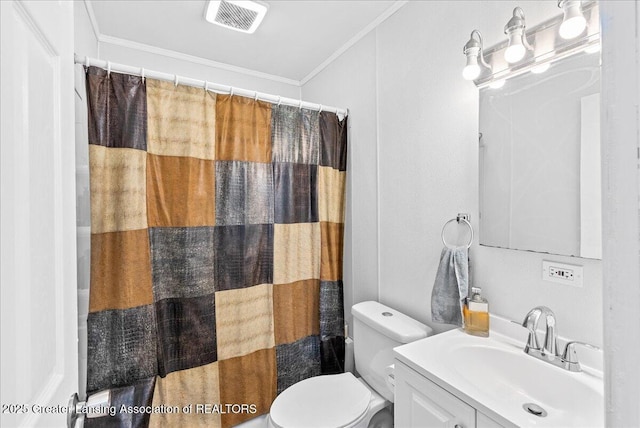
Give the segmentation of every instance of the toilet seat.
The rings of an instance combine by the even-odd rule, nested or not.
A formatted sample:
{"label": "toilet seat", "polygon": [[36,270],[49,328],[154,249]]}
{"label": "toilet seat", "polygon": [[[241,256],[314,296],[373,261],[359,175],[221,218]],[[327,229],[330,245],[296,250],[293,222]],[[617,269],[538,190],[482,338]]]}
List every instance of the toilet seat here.
{"label": "toilet seat", "polygon": [[339,428],[351,426],[362,418],[368,410],[372,395],[370,390],[348,372],[343,374],[318,376],[304,380],[293,385],[281,393],[272,404],[270,412],[270,421],[275,427],[284,428],[319,428],[334,427]]}

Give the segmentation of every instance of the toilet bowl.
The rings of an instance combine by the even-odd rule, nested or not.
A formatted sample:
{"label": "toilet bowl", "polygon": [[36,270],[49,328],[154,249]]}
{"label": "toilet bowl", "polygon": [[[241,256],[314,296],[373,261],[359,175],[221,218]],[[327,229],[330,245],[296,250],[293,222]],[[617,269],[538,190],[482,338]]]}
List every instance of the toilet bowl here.
{"label": "toilet bowl", "polygon": [[356,428],[367,427],[372,416],[388,404],[386,400],[374,391],[363,381],[357,378],[351,372],[342,374],[319,376],[296,383],[281,393],[272,404],[268,420],[268,428],[287,428],[291,427],[320,428],[334,427],[339,428]]}
{"label": "toilet bowl", "polygon": [[427,337],[432,332],[429,327],[403,314],[377,302],[363,302],[353,306],[352,311],[354,318],[354,345],[355,367],[362,377],[358,379],[351,373],[318,376],[301,381],[284,390],[272,403],[267,420],[267,427],[274,428],[384,428],[393,426],[393,416],[389,408],[393,400],[394,385],[393,372],[393,347]]}

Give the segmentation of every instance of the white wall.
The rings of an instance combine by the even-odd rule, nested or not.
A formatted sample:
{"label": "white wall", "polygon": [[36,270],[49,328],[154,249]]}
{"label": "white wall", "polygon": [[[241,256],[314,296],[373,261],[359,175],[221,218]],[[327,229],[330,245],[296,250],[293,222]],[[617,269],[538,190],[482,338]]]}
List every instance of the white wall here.
{"label": "white wall", "polygon": [[[475,28],[472,19],[476,5],[470,3],[467,11],[456,2],[419,2],[408,4],[378,28],[378,61],[380,168],[380,301],[423,321],[430,321],[430,295],[442,245],[440,235],[443,224],[459,212],[470,213],[472,220],[477,217],[476,162],[477,140],[477,92],[460,78],[461,47],[466,42],[467,32],[455,34],[443,28],[447,22],[455,22],[459,28]],[[431,325],[438,330],[443,330],[443,326]]]}
{"label": "white wall", "polygon": [[[473,29],[482,30],[486,47],[503,40],[502,29],[518,2],[506,1],[411,1],[302,88],[303,99],[342,105],[350,109],[351,127],[350,211],[351,239],[351,301],[344,302],[347,308],[353,303],[378,296],[378,300],[431,325],[439,332],[450,328],[430,322],[430,297],[441,248],[440,234],[443,224],[460,212],[470,213],[474,227],[478,225],[478,90],[460,77],[464,61],[462,49]],[[483,247],[475,243],[471,250],[473,282],[484,289],[492,312],[520,322],[533,306],[544,304],[556,311],[560,335],[602,344],[601,262],[597,261]],[[570,288],[541,280],[541,263],[544,258],[583,265],[585,277],[583,288]],[[560,12],[553,1],[522,3],[530,27]],[[375,163],[378,158],[375,178],[371,176]],[[372,210],[378,201],[377,219]],[[377,145],[371,144],[376,130]]]}

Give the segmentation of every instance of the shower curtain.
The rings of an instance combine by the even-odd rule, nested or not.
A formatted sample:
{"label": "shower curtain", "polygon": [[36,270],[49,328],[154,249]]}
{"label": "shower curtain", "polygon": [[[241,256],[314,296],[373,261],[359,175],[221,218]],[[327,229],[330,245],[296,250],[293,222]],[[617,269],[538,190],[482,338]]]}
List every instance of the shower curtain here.
{"label": "shower curtain", "polygon": [[87,420],[87,426],[228,427],[267,412],[276,395],[299,380],[318,375],[344,371],[344,327],[342,269],[347,140],[347,118],[341,120],[334,114],[269,103],[238,96],[220,95],[196,88],[88,67],[86,73],[89,125],[91,200],[91,281],[88,323],[88,394],[110,388],[112,415]]}

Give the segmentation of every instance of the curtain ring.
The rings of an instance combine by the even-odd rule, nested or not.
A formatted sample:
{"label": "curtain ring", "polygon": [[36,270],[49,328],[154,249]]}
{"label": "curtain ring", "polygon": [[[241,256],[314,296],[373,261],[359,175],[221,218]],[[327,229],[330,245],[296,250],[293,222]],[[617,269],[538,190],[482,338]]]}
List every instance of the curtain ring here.
{"label": "curtain ring", "polygon": [[230,97],[233,97],[234,93],[234,87],[230,87]]}
{"label": "curtain ring", "polygon": [[323,106],[324,105],[320,104],[319,111],[320,114],[323,110]]}
{"label": "curtain ring", "polygon": [[141,68],[141,77],[143,84],[145,81],[145,69],[143,68]]}
{"label": "curtain ring", "polygon": [[303,109],[302,108],[302,100],[300,100],[299,103],[299,110]]}
{"label": "curtain ring", "polygon": [[208,86],[209,82],[205,80],[205,82],[204,89],[206,93],[208,90]]}
{"label": "curtain ring", "polygon": [[281,96],[278,96],[278,101],[277,106],[280,107],[281,103],[282,99],[281,101]]}
{"label": "curtain ring", "polygon": [[178,81],[179,77],[176,73],[174,81],[174,86],[177,87],[179,82]]}
{"label": "curtain ring", "polygon": [[255,95],[254,101],[256,101],[257,103],[258,99],[258,93],[256,90]]}
{"label": "curtain ring", "polygon": [[107,70],[109,77],[111,73],[111,62],[109,61],[107,61]]}
{"label": "curtain ring", "polygon": [[90,67],[90,63],[89,58],[87,55],[85,58],[85,67],[88,68]]}

